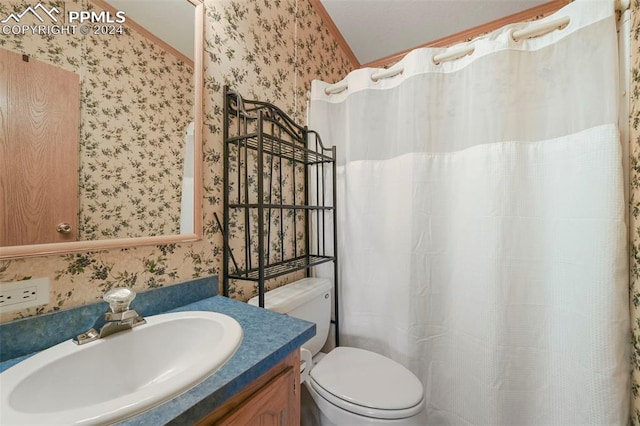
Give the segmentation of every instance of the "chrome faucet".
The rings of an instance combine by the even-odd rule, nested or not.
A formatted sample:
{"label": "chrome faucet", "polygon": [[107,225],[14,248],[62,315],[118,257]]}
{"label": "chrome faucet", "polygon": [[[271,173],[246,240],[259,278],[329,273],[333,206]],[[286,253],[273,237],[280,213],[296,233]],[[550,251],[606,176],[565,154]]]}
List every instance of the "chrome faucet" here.
{"label": "chrome faucet", "polygon": [[137,312],[129,307],[136,295],[132,289],[126,288],[113,288],[103,296],[103,300],[109,304],[109,310],[102,316],[97,319],[93,327],[86,332],[79,335],[72,339],[76,344],[81,345],[110,335],[122,331],[131,329],[147,322]]}

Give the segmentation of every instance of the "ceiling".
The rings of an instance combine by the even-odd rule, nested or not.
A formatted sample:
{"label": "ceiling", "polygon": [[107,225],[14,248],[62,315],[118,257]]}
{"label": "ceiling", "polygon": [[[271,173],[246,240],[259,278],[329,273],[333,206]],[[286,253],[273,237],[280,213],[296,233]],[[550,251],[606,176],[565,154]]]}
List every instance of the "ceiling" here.
{"label": "ceiling", "polygon": [[106,0],[114,8],[125,12],[127,18],[131,19],[180,52],[192,61],[194,59],[195,8],[188,0]]}
{"label": "ceiling", "polygon": [[360,64],[365,64],[373,61],[482,24],[547,3],[548,0],[366,0],[320,0],[322,4],[358,60]]}

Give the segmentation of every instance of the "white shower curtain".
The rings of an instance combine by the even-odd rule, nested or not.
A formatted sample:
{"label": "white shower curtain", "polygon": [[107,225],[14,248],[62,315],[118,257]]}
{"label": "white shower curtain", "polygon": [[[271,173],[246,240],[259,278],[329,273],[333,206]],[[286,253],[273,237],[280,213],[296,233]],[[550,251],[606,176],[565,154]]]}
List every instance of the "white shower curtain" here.
{"label": "white shower curtain", "polygon": [[338,223],[340,258],[341,344],[371,349],[399,361],[412,370],[424,384],[429,420],[434,425],[598,425],[627,423],[629,400],[629,335],[625,212],[621,150],[617,126],[617,38],[612,1],[575,1],[545,20],[568,16],[571,20],[567,27],[536,38],[515,42],[510,32],[528,24],[512,25],[473,42],[474,54],[436,65],[431,58],[446,49],[419,49],[409,54],[399,65],[405,68],[402,75],[373,82],[371,69],[356,70],[346,77],[347,91],[326,95],[327,82],[313,82],[309,127],[320,132],[325,143],[338,145]]}

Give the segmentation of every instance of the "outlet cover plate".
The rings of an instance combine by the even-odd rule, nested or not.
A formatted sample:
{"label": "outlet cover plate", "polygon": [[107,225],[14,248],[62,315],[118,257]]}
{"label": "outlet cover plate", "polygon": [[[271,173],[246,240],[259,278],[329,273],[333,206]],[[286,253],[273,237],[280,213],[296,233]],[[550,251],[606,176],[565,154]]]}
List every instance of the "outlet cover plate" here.
{"label": "outlet cover plate", "polygon": [[32,279],[6,283],[0,283],[0,313],[13,312],[36,306],[45,305],[49,303],[49,289],[50,287],[49,278],[37,278]]}

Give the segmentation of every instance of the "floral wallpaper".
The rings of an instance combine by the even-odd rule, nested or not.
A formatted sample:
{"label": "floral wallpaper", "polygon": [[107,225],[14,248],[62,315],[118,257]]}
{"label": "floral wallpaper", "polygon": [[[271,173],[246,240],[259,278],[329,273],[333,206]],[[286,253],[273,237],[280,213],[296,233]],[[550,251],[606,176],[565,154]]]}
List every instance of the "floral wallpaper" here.
{"label": "floral wallpaper", "polygon": [[[183,154],[186,129],[193,116],[193,102],[192,67],[125,25],[123,35],[82,35],[79,31],[70,35],[51,35],[11,34],[0,39],[0,46],[76,73],[80,76],[80,102],[81,106],[78,240],[86,240],[179,234]],[[87,0],[44,2],[45,6],[68,10],[91,10],[96,8]],[[0,16],[22,12],[30,3],[24,0],[11,0],[0,5]],[[20,23],[38,23],[34,15],[26,14]]]}
{"label": "floral wallpaper", "polygon": [[[106,289],[119,285],[131,286],[137,291],[183,282],[198,277],[219,274],[222,260],[222,239],[214,214],[222,219],[222,90],[226,83],[247,97],[272,102],[303,124],[306,113],[306,94],[313,78],[337,82],[353,68],[308,0],[205,0],[205,78],[203,150],[204,156],[203,226],[204,238],[199,242],[30,258],[0,261],[0,283],[35,277],[49,277],[51,281],[51,303],[42,307],[0,315],[0,322],[17,318],[90,303],[99,299]],[[244,300],[253,296],[256,290],[253,284],[243,282],[234,287],[232,296]],[[50,55],[65,61],[56,54],[62,42],[56,35],[49,44],[43,45],[40,59]],[[139,141],[123,141],[111,149],[128,150]],[[116,172],[128,172],[137,165],[121,164]],[[134,60],[129,66],[130,73],[137,73],[138,62]],[[274,286],[296,277],[284,277],[268,285]],[[114,193],[105,207],[110,207],[111,200],[120,197],[121,193]],[[115,75],[103,85],[122,78],[120,74]],[[97,126],[112,126],[105,119]],[[4,2],[0,7],[0,14],[7,12]],[[82,8],[85,0],[77,0],[77,7]],[[110,39],[112,43],[121,47],[121,42]],[[152,151],[150,142],[145,148]],[[101,46],[89,45],[97,50]]]}
{"label": "floral wallpaper", "polygon": [[120,36],[83,36],[81,112],[80,220],[79,227],[81,240],[180,234],[180,212],[186,130],[194,115],[193,68],[150,40],[131,30]]}
{"label": "floral wallpaper", "polygon": [[631,17],[632,21],[631,34],[631,56],[630,61],[631,67],[630,86],[630,180],[629,203],[630,213],[629,217],[630,265],[630,304],[632,335],[631,340],[631,384],[632,388],[631,415],[631,424],[640,425],[640,1],[636,0],[631,2]]}

